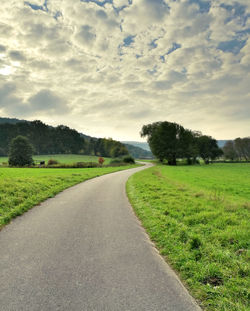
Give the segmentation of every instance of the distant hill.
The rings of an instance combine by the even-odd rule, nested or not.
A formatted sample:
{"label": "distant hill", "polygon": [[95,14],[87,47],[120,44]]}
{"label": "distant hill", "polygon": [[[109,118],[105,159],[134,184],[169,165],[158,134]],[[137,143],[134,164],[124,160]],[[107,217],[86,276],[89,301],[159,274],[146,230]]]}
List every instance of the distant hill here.
{"label": "distant hill", "polygon": [[153,158],[153,154],[151,152],[136,146],[129,144],[123,143],[131,155],[135,158]]}
{"label": "distant hill", "polygon": [[[4,123],[15,124],[21,122],[32,122],[30,121],[17,119],[15,118],[8,118],[0,117],[0,124],[6,124]],[[91,138],[91,136],[86,135],[82,133],[80,133],[80,136],[88,140],[92,139]],[[51,127],[53,126],[48,126]]]}
{"label": "distant hill", "polygon": [[11,124],[15,124],[19,122],[29,122],[25,120],[21,120],[14,118],[6,118],[0,117],[0,124],[8,123]]}
{"label": "distant hill", "polygon": [[[150,151],[151,151],[149,146],[148,143],[144,142],[128,141],[124,141],[121,143],[133,145],[134,146],[139,147],[145,150]],[[228,140],[217,140],[218,146],[222,149]]]}
{"label": "distant hill", "polygon": [[0,118],[0,155],[5,157],[8,153],[11,140],[19,135],[26,136],[34,148],[34,154],[81,154],[108,157],[121,157],[130,153],[121,142],[110,139],[101,138],[97,139],[92,138],[88,139],[82,134],[64,125],[60,125],[55,127],[47,125],[38,120],[30,121],[6,118]]}
{"label": "distant hill", "polygon": [[151,152],[150,148],[148,144],[149,143],[144,142],[128,141],[122,141],[122,143],[132,145],[136,147],[142,148],[143,149],[147,151],[150,151]]}
{"label": "distant hill", "polygon": [[[52,132],[55,133],[60,128],[46,125],[39,121],[33,121],[21,120],[14,118],[6,118],[0,117],[0,136],[1,140],[0,145],[0,152],[2,155],[6,155],[8,151],[8,144],[11,139],[19,134],[29,137],[34,146],[36,146],[36,150],[45,153],[53,153],[58,152],[62,153],[69,152],[70,148],[66,151],[64,149],[67,144],[66,137],[62,137],[64,133],[60,132],[54,137],[52,137]],[[124,144],[119,142],[112,141],[112,143],[104,139],[92,137],[76,131],[62,125],[61,128],[68,132],[68,134],[71,138],[78,135],[85,140],[85,144],[80,138],[78,142],[74,142],[74,150],[78,150],[77,145],[82,145],[82,151],[86,154],[92,154],[110,156],[109,152],[105,151],[104,149],[117,147],[116,148],[121,149]],[[125,145],[129,153],[135,158],[152,158],[152,153],[141,148],[128,144]],[[37,131],[41,125],[43,134],[40,140],[45,140],[41,151],[41,141],[39,144],[38,139],[39,135]],[[25,126],[21,126],[20,122],[25,122]],[[60,148],[57,146],[60,140]],[[113,146],[107,147],[109,143]],[[5,124],[9,124],[9,126],[5,126]],[[58,148],[55,150],[52,148]],[[117,155],[120,153],[117,151]]]}

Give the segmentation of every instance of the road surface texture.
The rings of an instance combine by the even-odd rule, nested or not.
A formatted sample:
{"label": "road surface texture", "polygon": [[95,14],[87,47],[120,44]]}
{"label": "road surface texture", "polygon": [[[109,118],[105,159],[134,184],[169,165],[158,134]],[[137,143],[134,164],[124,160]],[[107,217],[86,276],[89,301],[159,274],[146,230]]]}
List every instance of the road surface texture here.
{"label": "road surface texture", "polygon": [[66,190],[55,197],[46,201],[13,221],[0,232],[0,311],[54,311],[58,310],[77,311],[161,311],[192,311],[200,309],[177,278],[175,274],[158,254],[134,214],[126,196],[125,184],[129,176],[146,167],[140,167],[135,169],[109,174],[84,182]]}

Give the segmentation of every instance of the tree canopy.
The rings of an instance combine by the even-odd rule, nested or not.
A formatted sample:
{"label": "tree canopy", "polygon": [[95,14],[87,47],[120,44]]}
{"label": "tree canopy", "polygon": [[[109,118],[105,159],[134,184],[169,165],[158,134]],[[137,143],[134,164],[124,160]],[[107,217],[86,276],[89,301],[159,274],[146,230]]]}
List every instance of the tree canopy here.
{"label": "tree canopy", "polygon": [[9,145],[12,139],[20,135],[27,137],[30,142],[34,147],[34,153],[37,154],[82,154],[109,157],[120,157],[128,154],[128,150],[126,148],[121,142],[110,139],[102,138],[97,139],[95,138],[86,137],[75,130],[63,125],[60,125],[56,127],[49,126],[38,120],[30,122],[28,121],[22,121],[14,123],[0,123],[0,155],[7,155],[9,151]]}
{"label": "tree canopy", "polygon": [[244,138],[237,138],[233,141],[227,141],[224,147],[223,148],[224,155],[226,159],[233,160],[244,160],[249,161],[250,159],[250,137],[246,137]]}
{"label": "tree canopy", "polygon": [[10,146],[9,161],[9,165],[12,166],[20,166],[31,165],[33,162],[32,156],[33,152],[33,148],[32,146],[26,137],[19,135],[11,141]]}
{"label": "tree canopy", "polygon": [[186,158],[188,163],[190,164],[195,162],[197,157],[200,156],[206,163],[222,154],[222,152],[218,146],[216,140],[209,136],[202,135],[200,132],[195,132],[185,128],[179,124],[166,121],[161,122],[157,122],[143,126],[141,132],[141,137],[146,137],[152,152],[160,161],[167,160],[169,165],[176,165],[177,159],[180,158]]}
{"label": "tree canopy", "polygon": [[217,142],[216,140],[209,136],[204,135],[200,135],[202,136],[197,137],[197,141],[200,158],[201,157],[207,165],[207,162],[208,164],[210,159],[213,160],[222,155],[223,153],[223,151],[218,147]]}

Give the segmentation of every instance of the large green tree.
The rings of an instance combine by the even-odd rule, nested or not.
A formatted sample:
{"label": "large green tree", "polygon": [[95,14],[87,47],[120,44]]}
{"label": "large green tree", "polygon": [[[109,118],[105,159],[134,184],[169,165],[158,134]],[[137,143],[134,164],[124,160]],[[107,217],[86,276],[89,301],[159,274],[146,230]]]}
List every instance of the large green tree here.
{"label": "large green tree", "polygon": [[217,142],[217,141],[210,136],[202,135],[197,138],[197,143],[199,151],[199,154],[206,164],[209,164],[209,160],[213,160],[222,155],[223,153],[223,151],[218,147]]}
{"label": "large green tree", "polygon": [[19,135],[11,141],[10,147],[9,160],[9,165],[12,166],[20,166],[31,165],[33,162],[32,156],[33,152],[33,148],[32,146],[26,137]]}
{"label": "large green tree", "polygon": [[160,161],[167,160],[169,165],[176,165],[178,157],[182,157],[185,153],[185,148],[187,144],[187,140],[189,137],[186,133],[185,129],[181,125],[174,123],[165,121],[163,122],[157,122],[143,126],[141,132],[141,137],[146,137],[152,152]]}
{"label": "large green tree", "polygon": [[224,157],[227,159],[233,160],[232,161],[238,158],[238,157],[235,147],[234,141],[230,141],[232,140],[229,141],[228,140],[222,149],[224,154]]}
{"label": "large green tree", "polygon": [[194,132],[178,124],[170,122],[165,121],[163,122],[157,122],[143,126],[141,132],[141,137],[146,137],[152,152],[160,161],[167,160],[169,165],[176,165],[177,161],[177,158],[187,159],[187,163],[190,164],[195,163],[198,156],[202,157],[205,163],[209,163],[209,159],[214,159],[222,154],[222,150],[218,146],[216,140],[209,136],[202,135],[200,132]]}
{"label": "large green tree", "polygon": [[244,138],[237,138],[234,140],[234,144],[236,152],[238,156],[241,160],[246,160],[246,161],[250,160],[250,137],[246,137]]}

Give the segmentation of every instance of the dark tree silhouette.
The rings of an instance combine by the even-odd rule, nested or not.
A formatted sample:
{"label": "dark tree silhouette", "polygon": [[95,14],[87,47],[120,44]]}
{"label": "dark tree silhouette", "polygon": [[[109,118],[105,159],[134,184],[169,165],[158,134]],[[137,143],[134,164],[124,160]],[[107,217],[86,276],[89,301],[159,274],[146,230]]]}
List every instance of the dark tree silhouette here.
{"label": "dark tree silhouette", "polygon": [[209,136],[202,135],[200,132],[194,132],[178,124],[170,122],[165,121],[163,122],[157,122],[143,126],[141,132],[141,137],[146,137],[152,152],[160,161],[167,160],[169,165],[177,165],[177,158],[183,158],[187,159],[187,163],[191,164],[195,163],[198,156],[202,157],[205,163],[209,163],[209,161],[214,159],[222,154],[222,150],[218,146],[216,140]]}
{"label": "dark tree silhouette", "polygon": [[12,166],[20,166],[31,165],[33,162],[32,156],[33,150],[33,148],[26,137],[19,135],[11,141],[10,148],[9,161],[9,165]]}

